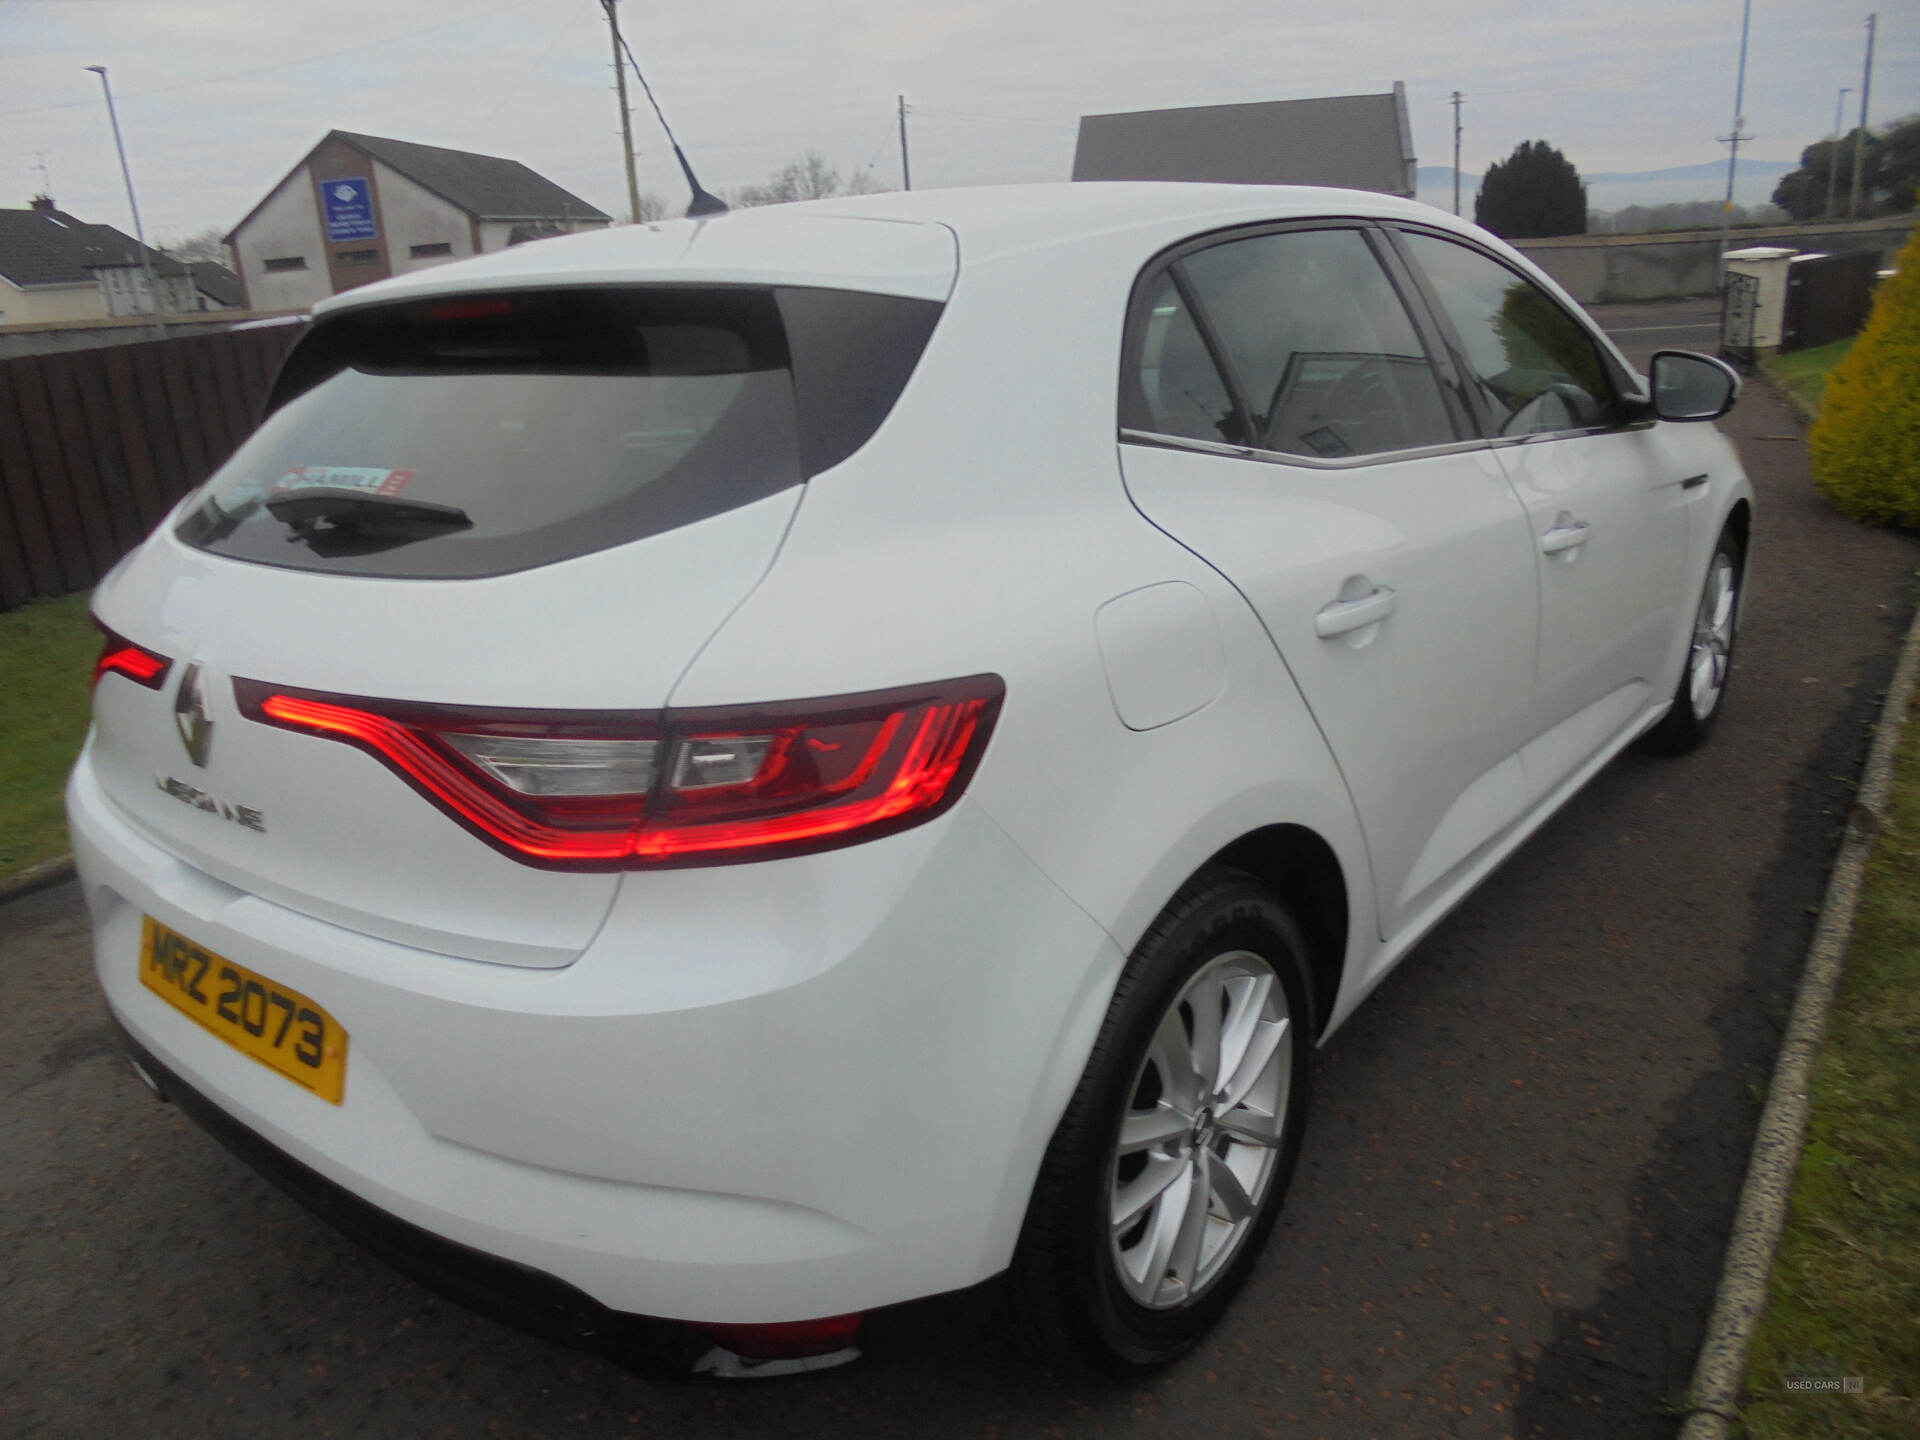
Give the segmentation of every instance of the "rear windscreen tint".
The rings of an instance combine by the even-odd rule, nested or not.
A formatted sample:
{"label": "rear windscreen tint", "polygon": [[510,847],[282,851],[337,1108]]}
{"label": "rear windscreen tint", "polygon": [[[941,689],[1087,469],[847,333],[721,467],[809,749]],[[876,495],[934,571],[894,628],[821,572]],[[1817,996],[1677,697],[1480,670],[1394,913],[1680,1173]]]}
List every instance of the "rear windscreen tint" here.
{"label": "rear windscreen tint", "polygon": [[[649,287],[563,290],[453,298],[353,311],[318,323],[288,357],[261,427],[217,473],[175,531],[181,541],[222,555],[277,566],[389,577],[476,578],[548,564],[671,530],[775,494],[844,459],[871,437],[906,383],[941,312],[936,302],[860,293],[773,287]],[[300,519],[280,500],[305,499]]]}

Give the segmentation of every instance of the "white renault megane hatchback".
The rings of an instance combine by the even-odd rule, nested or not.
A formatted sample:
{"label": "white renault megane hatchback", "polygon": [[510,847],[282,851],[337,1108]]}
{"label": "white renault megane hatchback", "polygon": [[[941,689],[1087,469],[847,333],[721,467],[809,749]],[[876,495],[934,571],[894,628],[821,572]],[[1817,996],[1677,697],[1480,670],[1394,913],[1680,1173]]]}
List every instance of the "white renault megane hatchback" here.
{"label": "white renault megane hatchback", "polygon": [[1718,361],[1667,351],[1643,379],[1557,287],[1497,239],[1416,203],[1327,189],[1077,184],[865,197],[582,234],[414,273],[328,300],[290,354],[256,434],[99,587],[94,725],[67,794],[102,986],[143,1075],[328,1215],[472,1299],[610,1347],[670,1333],[711,1373],[793,1370],[850,1357],[913,1302],[985,1285],[1053,1349],[1122,1371],[1160,1365],[1190,1348],[1245,1280],[1274,1222],[1304,1134],[1311,1053],[1430,928],[1608,760],[1638,738],[1685,750],[1715,723],[1735,638],[1753,498],[1730,445],[1710,423],[1737,387]]}

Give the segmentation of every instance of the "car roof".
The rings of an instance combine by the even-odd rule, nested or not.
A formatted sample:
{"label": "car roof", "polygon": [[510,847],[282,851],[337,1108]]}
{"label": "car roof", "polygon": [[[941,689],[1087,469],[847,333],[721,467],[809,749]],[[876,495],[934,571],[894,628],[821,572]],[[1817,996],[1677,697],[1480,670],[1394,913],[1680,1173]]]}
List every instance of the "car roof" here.
{"label": "car roof", "polygon": [[319,302],[316,314],[413,297],[533,286],[630,283],[643,278],[682,284],[750,283],[825,286],[944,300],[950,291],[961,259],[973,266],[1019,252],[1136,230],[1151,249],[1173,235],[1251,221],[1331,216],[1410,219],[1465,230],[1456,218],[1415,202],[1371,192],[1322,188],[1155,182],[1073,182],[896,192],[737,210],[715,217],[612,227],[539,241],[374,283]]}
{"label": "car roof", "polygon": [[1156,229],[1174,221],[1202,230],[1212,224],[1327,216],[1430,218],[1441,214],[1426,205],[1375,192],[1323,187],[1219,184],[1182,182],[1078,181],[889,193],[817,202],[824,211],[943,223],[955,231],[970,259],[991,259],[1009,251],[1132,229]]}

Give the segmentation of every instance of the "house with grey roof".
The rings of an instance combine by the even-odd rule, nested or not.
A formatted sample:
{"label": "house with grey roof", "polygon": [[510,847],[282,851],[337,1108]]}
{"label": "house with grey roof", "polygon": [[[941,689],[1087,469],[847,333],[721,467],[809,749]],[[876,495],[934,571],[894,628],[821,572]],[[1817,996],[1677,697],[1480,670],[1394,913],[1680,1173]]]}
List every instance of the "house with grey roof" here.
{"label": "house with grey roof", "polygon": [[516,160],[333,129],[227,235],[250,309],[303,309],[325,297],[368,282],[466,256],[501,249],[523,239],[609,225],[612,217]]}
{"label": "house with grey roof", "polygon": [[199,300],[199,308],[205,310],[236,309],[243,308],[245,297],[238,275],[226,266],[213,261],[188,261],[185,265],[192,278]]}
{"label": "house with grey roof", "polygon": [[111,226],[86,222],[57,208],[50,197],[38,196],[26,210],[0,210],[0,325],[50,324],[149,314],[156,310],[156,284],[161,308],[174,315],[204,308],[187,267],[159,250],[147,249],[151,280],[137,241]]}
{"label": "house with grey roof", "polygon": [[1404,84],[1396,81],[1390,93],[1208,106],[1083,116],[1080,121],[1072,176],[1074,180],[1163,180],[1229,183],[1313,185],[1360,189],[1412,198],[1416,188],[1416,165]]}

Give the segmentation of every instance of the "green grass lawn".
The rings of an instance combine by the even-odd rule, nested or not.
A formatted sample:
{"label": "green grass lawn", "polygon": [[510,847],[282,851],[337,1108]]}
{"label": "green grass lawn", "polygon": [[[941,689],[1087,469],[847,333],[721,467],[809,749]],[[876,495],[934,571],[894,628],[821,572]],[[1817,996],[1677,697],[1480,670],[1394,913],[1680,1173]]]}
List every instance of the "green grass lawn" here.
{"label": "green grass lawn", "polygon": [[59,856],[69,850],[61,792],[88,726],[91,671],[100,649],[100,636],[89,620],[85,593],[0,613],[0,731],[8,740],[0,749],[0,881],[30,865]]}
{"label": "green grass lawn", "polygon": [[1773,356],[1761,363],[1764,371],[1782,387],[1806,415],[1818,415],[1829,372],[1852,346],[1854,336],[1822,346]]}
{"label": "green grass lawn", "polygon": [[[1811,1130],[1771,1279],[1768,1308],[1749,1358],[1746,1413],[1751,1437],[1920,1437],[1920,706],[1918,699],[1908,714],[1889,821],[1879,837],[1842,980],[1813,1079]],[[1860,1394],[1788,1391],[1789,1381],[1860,1378]]]}

